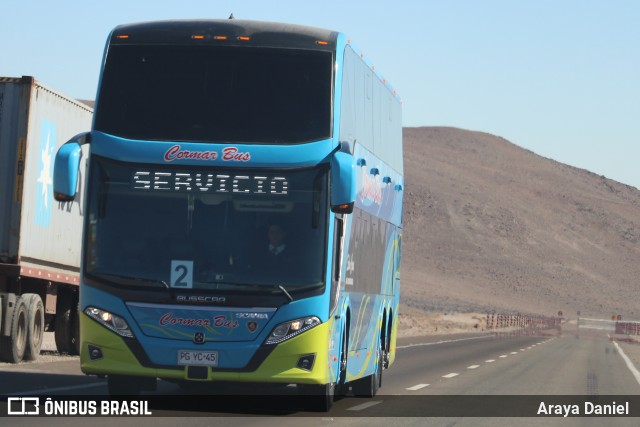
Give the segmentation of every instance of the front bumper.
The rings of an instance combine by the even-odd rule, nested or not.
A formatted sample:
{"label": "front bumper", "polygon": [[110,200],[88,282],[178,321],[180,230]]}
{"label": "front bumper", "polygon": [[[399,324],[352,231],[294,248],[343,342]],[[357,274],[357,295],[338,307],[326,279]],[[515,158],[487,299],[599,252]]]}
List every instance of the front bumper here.
{"label": "front bumper", "polygon": [[[331,365],[329,352],[330,334],[332,325],[330,320],[267,350],[256,345],[253,352],[261,352],[265,357],[256,362],[256,357],[252,358],[255,366],[249,366],[239,369],[220,367],[208,368],[206,378],[197,378],[201,381],[264,382],[273,383],[326,384],[330,382]],[[80,316],[81,330],[81,346],[80,351],[81,369],[85,374],[139,376],[178,380],[195,380],[189,376],[188,366],[154,366],[144,354],[143,343],[129,339],[125,339],[104,327],[81,312]],[[309,370],[297,368],[299,359],[310,354],[315,354],[314,366]],[[89,357],[89,345],[99,348],[102,354],[101,358],[93,360]],[[186,346],[182,341],[170,342],[171,351],[175,351],[177,360],[177,352]],[[221,341],[219,350],[233,353],[233,349],[222,347],[226,344]],[[168,340],[146,337],[145,340],[162,340],[166,349]]]}

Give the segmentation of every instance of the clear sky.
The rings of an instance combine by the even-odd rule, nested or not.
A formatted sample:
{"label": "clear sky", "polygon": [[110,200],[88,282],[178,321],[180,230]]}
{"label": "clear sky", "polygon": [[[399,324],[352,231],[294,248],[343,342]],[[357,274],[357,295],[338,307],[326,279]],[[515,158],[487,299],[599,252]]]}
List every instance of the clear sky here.
{"label": "clear sky", "polygon": [[451,126],[493,133],[540,154],[640,188],[640,33],[640,1],[634,0],[439,0],[384,1],[224,0],[122,0],[100,1],[76,0],[0,0],[0,76],[33,75],[43,84],[75,98],[94,99],[105,41],[111,29],[122,23],[175,18],[227,18],[232,11],[236,18],[298,23],[346,32],[398,91],[404,100],[403,121],[405,126]]}

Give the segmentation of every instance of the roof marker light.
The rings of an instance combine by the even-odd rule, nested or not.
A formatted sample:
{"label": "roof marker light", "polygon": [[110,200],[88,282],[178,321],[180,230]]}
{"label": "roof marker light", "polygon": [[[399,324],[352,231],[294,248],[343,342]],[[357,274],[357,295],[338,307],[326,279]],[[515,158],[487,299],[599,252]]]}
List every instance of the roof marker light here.
{"label": "roof marker light", "polygon": [[192,35],[191,38],[194,39],[201,40],[205,38],[205,36],[203,35]]}
{"label": "roof marker light", "polygon": [[330,44],[326,41],[317,40],[316,43],[316,44],[321,45],[326,45]]}
{"label": "roof marker light", "polygon": [[250,37],[248,36],[240,36],[239,35],[238,40],[243,41],[249,41],[250,39]]}
{"label": "roof marker light", "polygon": [[213,37],[215,41],[216,40],[227,40],[228,37],[223,35],[217,35]]}
{"label": "roof marker light", "polygon": [[129,37],[129,35],[117,35],[116,38],[119,39],[128,39]]}

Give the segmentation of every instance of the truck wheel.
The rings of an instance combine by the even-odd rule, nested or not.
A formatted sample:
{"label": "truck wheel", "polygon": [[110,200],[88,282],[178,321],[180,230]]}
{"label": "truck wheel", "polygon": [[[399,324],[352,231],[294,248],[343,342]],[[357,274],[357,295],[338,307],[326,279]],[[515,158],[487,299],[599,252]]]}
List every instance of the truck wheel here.
{"label": "truck wheel", "polygon": [[10,335],[6,337],[0,337],[0,355],[4,361],[11,363],[19,363],[24,357],[27,341],[27,307],[22,297],[18,297],[10,321]]}
{"label": "truck wheel", "polygon": [[36,360],[39,356],[43,340],[44,324],[44,307],[41,299],[38,294],[25,294],[23,296],[27,309],[27,335],[26,348],[24,358],[26,360]]}
{"label": "truck wheel", "polygon": [[70,349],[69,354],[74,355],[80,355],[80,336],[79,313],[78,309],[79,305],[77,294],[76,293],[75,301],[73,305],[71,319],[71,338]]}
{"label": "truck wheel", "polygon": [[56,308],[55,327],[55,340],[57,349],[61,353],[66,353],[71,355],[75,355],[79,354],[79,329],[78,306],[78,300],[77,293],[72,293],[66,292],[58,295],[58,299]]}

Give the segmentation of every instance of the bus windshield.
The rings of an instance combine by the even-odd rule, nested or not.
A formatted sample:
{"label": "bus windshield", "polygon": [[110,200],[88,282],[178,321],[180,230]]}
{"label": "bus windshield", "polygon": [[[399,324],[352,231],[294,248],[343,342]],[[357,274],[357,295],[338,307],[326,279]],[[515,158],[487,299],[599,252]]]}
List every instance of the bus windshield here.
{"label": "bus windshield", "polygon": [[108,50],[95,117],[95,130],[125,138],[143,140],[279,144],[292,144],[321,140],[331,137],[332,54],[328,52],[296,49],[166,45],[111,45]]}
{"label": "bus windshield", "polygon": [[89,276],[122,286],[159,287],[205,291],[264,292],[281,286],[290,291],[322,285],[324,278],[328,208],[327,171],[325,167],[299,170],[218,170],[214,171],[182,166],[170,168],[164,166],[124,163],[93,156],[90,171],[91,189],[87,206],[87,231],[85,237],[85,272]]}

